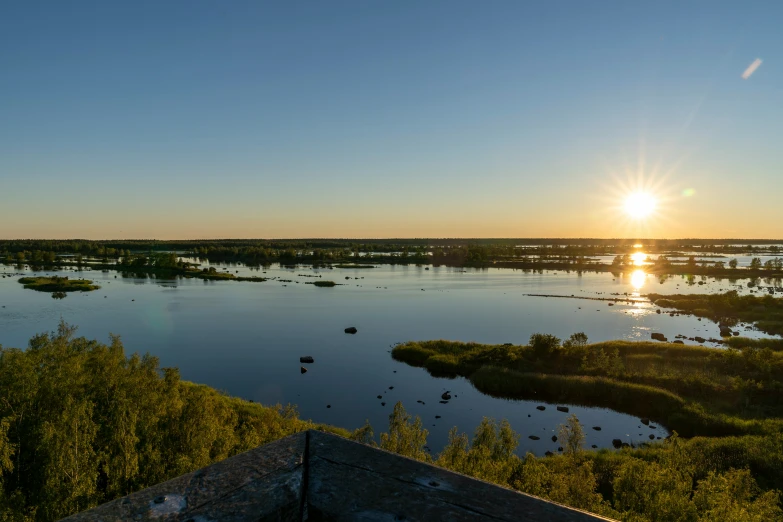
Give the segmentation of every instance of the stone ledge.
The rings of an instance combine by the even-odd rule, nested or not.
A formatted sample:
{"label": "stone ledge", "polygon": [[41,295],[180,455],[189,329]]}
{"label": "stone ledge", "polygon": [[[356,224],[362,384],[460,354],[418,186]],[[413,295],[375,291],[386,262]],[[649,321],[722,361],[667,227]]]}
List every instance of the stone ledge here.
{"label": "stone ledge", "polygon": [[310,431],[290,436],[223,461],[67,518],[71,522],[125,521],[200,522],[222,521],[235,522],[343,521],[435,521],[528,521],[587,522],[607,519],[455,473],[450,471],[318,431]]}

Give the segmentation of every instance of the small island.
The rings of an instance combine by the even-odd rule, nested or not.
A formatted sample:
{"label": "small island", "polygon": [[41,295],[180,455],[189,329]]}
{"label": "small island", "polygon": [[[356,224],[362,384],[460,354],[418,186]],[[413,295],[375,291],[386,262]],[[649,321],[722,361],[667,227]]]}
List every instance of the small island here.
{"label": "small island", "polygon": [[317,287],[333,287],[337,285],[335,282],[331,281],[317,281],[313,282],[308,282],[304,284],[311,284],[316,286]]}
{"label": "small island", "polygon": [[65,277],[55,276],[45,277],[26,277],[20,278],[18,282],[24,285],[24,288],[44,292],[50,292],[59,293],[79,291],[84,292],[100,289],[100,286],[93,284],[93,281],[81,279],[75,280],[69,279],[66,275]]}

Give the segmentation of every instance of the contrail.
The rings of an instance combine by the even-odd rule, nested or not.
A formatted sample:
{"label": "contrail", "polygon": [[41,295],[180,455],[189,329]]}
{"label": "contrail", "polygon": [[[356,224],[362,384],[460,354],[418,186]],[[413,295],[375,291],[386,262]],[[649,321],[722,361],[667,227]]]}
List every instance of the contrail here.
{"label": "contrail", "polygon": [[762,61],[759,57],[752,62],[742,74],[742,78],[746,80],[755,72],[762,63]]}

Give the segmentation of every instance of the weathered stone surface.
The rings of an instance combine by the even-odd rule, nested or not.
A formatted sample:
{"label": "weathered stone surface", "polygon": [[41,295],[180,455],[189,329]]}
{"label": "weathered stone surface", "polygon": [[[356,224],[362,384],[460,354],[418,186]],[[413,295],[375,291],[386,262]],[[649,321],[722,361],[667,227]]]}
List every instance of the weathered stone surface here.
{"label": "weathered stone surface", "polygon": [[72,522],[150,521],[169,522],[250,522],[337,521],[376,521],[395,520],[418,521],[444,520],[457,521],[523,521],[586,522],[606,519],[487,483],[322,432],[308,431],[271,443],[213,465],[65,519]]}
{"label": "weathered stone surface", "polygon": [[602,518],[451,472],[413,460],[327,434],[310,431],[307,497],[309,521],[336,521],[385,520],[428,521],[443,520],[456,521],[535,521],[574,522],[607,520]]}
{"label": "weathered stone surface", "polygon": [[146,521],[156,520],[160,522],[193,520],[202,522],[211,521],[243,522],[248,521],[301,521],[301,504],[304,469],[303,465],[306,443],[306,433],[300,433],[260,447],[200,470],[179,477],[64,519],[73,522]]}

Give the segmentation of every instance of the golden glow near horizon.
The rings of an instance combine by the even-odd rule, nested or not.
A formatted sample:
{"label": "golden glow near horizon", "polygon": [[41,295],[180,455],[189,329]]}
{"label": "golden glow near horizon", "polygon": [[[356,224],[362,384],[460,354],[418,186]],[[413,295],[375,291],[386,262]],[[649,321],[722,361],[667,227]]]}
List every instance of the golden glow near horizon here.
{"label": "golden glow near horizon", "polygon": [[623,207],[627,215],[635,219],[644,219],[655,211],[657,204],[657,199],[650,194],[645,192],[635,192],[626,197]]}

